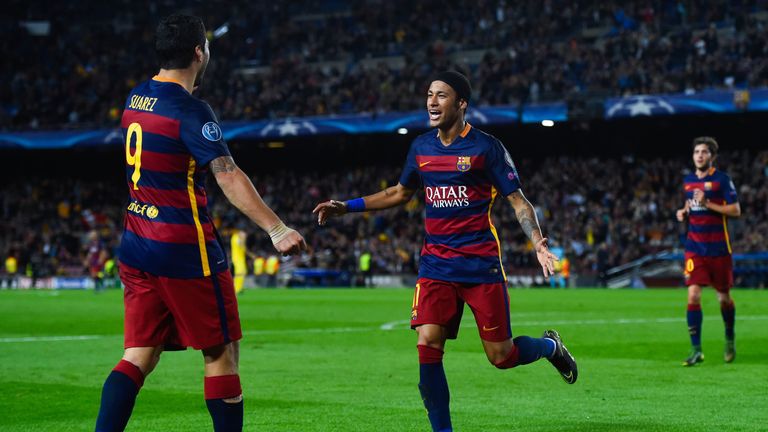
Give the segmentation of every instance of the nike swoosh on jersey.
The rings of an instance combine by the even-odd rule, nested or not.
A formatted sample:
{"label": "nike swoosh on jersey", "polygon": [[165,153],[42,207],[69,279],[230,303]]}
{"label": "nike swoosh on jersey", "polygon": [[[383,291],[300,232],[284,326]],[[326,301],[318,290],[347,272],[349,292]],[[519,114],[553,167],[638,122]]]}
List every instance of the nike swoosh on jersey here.
{"label": "nike swoosh on jersey", "polygon": [[425,162],[419,163],[419,166],[420,168],[430,163],[431,163],[431,161],[427,161]]}

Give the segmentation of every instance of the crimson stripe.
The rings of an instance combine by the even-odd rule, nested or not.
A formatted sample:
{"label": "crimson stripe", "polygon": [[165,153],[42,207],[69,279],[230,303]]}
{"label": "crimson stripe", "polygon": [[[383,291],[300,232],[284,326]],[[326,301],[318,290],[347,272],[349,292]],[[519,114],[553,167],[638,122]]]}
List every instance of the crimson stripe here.
{"label": "crimson stripe", "polygon": [[161,153],[144,150],[142,150],[141,159],[141,168],[153,171],[174,173],[177,172],[187,172],[189,164],[190,156],[185,154],[177,154]]}
{"label": "crimson stripe", "polygon": [[[157,189],[140,185],[138,190],[133,190],[133,184],[129,182],[128,186],[131,198],[146,203],[150,203],[159,206],[164,206],[180,208],[192,208],[187,190],[177,189],[179,190],[171,190]],[[195,195],[198,207],[207,207],[207,197],[203,189],[195,187]]]}
{"label": "crimson stripe", "polygon": [[179,139],[180,133],[180,120],[154,114],[147,112],[137,111],[126,109],[123,114],[121,124],[122,128],[128,128],[131,123],[140,123],[142,131],[164,136],[173,139]]}
{"label": "crimson stripe", "polygon": [[490,221],[486,214],[462,218],[425,218],[425,229],[428,234],[433,235],[443,235],[478,231],[490,229]]}
{"label": "crimson stripe", "polygon": [[[417,155],[416,160],[420,171],[443,172],[452,172],[459,171],[457,164],[458,164],[458,156],[441,156]],[[484,168],[484,156],[469,155],[470,159],[471,170],[480,169]]]}
{"label": "crimson stripe", "polygon": [[[713,181],[711,182],[693,182],[685,184],[685,191],[691,191],[697,189],[704,191],[716,191],[720,190],[720,181]],[[705,183],[710,183],[710,189],[706,189]]]}
{"label": "crimson stripe", "polygon": [[[425,186],[425,199],[426,203],[431,204],[436,200],[441,200],[460,199],[464,197],[458,195],[460,194],[460,188],[464,185],[454,185],[450,186]],[[469,201],[487,200],[491,198],[491,185],[480,185],[478,186],[464,186],[466,188],[465,192]],[[454,194],[449,196],[449,190],[452,190]]]}
{"label": "crimson stripe", "polygon": [[687,238],[695,242],[722,242],[726,241],[724,232],[704,233],[689,232]]}
{"label": "crimson stripe", "polygon": [[[137,235],[141,237],[156,241],[168,243],[193,244],[198,243],[197,231],[195,225],[179,224],[174,224],[151,221],[131,214],[127,214],[126,223],[126,228]],[[215,240],[215,236],[210,222],[202,224],[205,240],[210,241]]]}
{"label": "crimson stripe", "polygon": [[721,216],[709,215],[703,215],[691,214],[689,220],[691,224],[698,225],[723,225],[723,220]]}
{"label": "crimson stripe", "polygon": [[461,257],[486,256],[498,256],[499,254],[498,244],[494,241],[489,241],[466,246],[458,248],[454,248],[443,244],[425,244],[422,251],[422,255],[430,255],[446,259]]}

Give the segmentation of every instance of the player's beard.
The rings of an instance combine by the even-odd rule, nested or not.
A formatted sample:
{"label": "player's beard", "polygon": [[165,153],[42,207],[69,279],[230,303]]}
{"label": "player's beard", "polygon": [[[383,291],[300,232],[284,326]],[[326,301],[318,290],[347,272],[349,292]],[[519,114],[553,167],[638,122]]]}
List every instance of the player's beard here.
{"label": "player's beard", "polygon": [[200,86],[203,80],[204,75],[207,68],[208,63],[209,59],[206,59],[205,61],[196,75],[193,87],[196,89]]}

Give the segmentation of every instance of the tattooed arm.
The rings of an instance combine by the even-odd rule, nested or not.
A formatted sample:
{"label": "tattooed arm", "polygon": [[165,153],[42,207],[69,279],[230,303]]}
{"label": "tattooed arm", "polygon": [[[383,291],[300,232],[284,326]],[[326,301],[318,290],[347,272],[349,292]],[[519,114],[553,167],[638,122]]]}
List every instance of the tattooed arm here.
{"label": "tattooed arm", "polygon": [[520,189],[507,196],[507,198],[514,210],[518,221],[523,231],[533,244],[545,277],[554,274],[554,263],[557,259],[556,256],[549,251],[546,243],[547,239],[543,237],[536,214],[534,207],[525,197]]}
{"label": "tattooed arm", "polygon": [[211,161],[209,167],[225,195],[230,202],[263,230],[269,233],[277,250],[284,254],[294,254],[307,248],[303,238],[295,231],[286,227],[280,219],[263,200],[248,177],[235,163],[231,156],[222,156]]}

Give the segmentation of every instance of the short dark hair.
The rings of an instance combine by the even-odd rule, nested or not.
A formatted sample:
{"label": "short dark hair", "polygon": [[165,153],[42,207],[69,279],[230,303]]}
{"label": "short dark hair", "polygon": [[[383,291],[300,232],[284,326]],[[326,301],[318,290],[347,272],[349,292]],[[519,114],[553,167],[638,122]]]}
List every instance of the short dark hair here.
{"label": "short dark hair", "polygon": [[160,68],[165,69],[183,69],[189,67],[194,57],[195,50],[197,46],[205,47],[206,33],[202,19],[196,16],[173,14],[161,20],[157,28],[155,40],[155,48]]}
{"label": "short dark hair", "polygon": [[712,137],[707,136],[698,137],[694,138],[693,143],[693,150],[697,146],[703,144],[707,145],[708,148],[713,157],[717,155],[719,147],[717,141]]}

